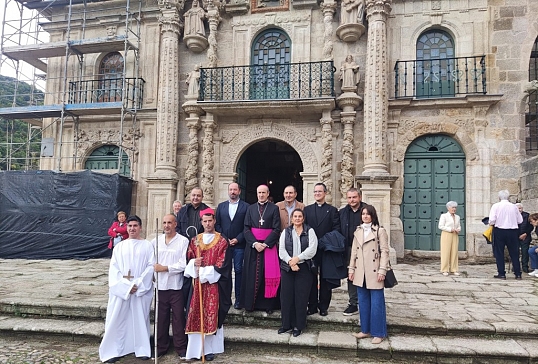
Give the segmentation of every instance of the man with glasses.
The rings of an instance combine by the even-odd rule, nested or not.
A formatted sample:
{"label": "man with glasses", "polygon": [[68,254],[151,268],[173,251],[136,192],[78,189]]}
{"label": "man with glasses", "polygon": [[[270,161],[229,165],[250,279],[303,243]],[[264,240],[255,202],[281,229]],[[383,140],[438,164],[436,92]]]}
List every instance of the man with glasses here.
{"label": "man with glasses", "polygon": [[[338,210],[333,206],[326,203],[325,199],[327,191],[325,184],[321,183],[317,183],[314,187],[314,195],[315,203],[305,207],[304,211],[305,219],[305,223],[311,227],[315,232],[318,240],[328,233],[336,230],[340,233],[340,220]],[[332,289],[328,282],[320,276],[319,283],[319,299],[318,296],[318,288],[317,267],[314,273],[315,277],[310,292],[308,307],[308,316],[317,313],[319,308],[320,316],[327,316],[330,303],[332,296]],[[320,268],[320,275],[323,270],[321,263],[323,251],[318,250],[314,258],[315,264]]]}

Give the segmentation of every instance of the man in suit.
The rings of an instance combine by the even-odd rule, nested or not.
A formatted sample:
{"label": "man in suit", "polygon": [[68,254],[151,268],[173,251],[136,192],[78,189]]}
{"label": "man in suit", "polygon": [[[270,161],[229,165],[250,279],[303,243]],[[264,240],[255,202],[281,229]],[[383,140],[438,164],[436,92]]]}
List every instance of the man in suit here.
{"label": "man in suit", "polygon": [[229,247],[232,251],[232,257],[235,275],[235,282],[234,286],[235,292],[235,298],[234,309],[240,309],[239,303],[241,291],[241,285],[245,245],[245,241],[243,233],[245,216],[250,205],[244,201],[240,200],[241,189],[237,183],[231,183],[228,187],[228,192],[229,200],[219,204],[216,211],[216,221],[215,230],[221,233],[229,241]]}
{"label": "man in suit", "polygon": [[[317,183],[314,187],[314,195],[315,203],[305,207],[304,211],[305,219],[305,223],[311,227],[315,231],[318,241],[326,234],[335,230],[341,233],[340,226],[340,220],[338,210],[333,206],[326,203],[325,199],[327,191],[325,184],[321,183]],[[327,316],[328,310],[332,296],[332,289],[325,279],[320,278],[319,283],[319,300],[318,297],[318,281],[317,272],[313,273],[315,276],[310,293],[308,307],[308,314],[311,315],[318,312],[318,307],[321,316]],[[319,267],[321,275],[324,266],[321,266],[321,257],[322,251],[318,250],[314,260]]]}
{"label": "man in suit", "polygon": [[179,227],[177,224],[179,213],[182,207],[182,205],[181,201],[177,200],[176,199],[173,203],[173,213],[176,219],[176,232],[179,233]]}
{"label": "man in suit", "polygon": [[[355,231],[360,224],[362,224],[361,214],[362,210],[367,204],[362,201],[362,196],[360,192],[357,188],[350,188],[346,194],[348,204],[339,211],[341,231],[346,239],[346,263],[348,267],[350,264],[351,250]],[[350,316],[358,313],[358,298],[356,286],[353,285],[353,282],[348,279],[347,282],[349,301],[347,308],[344,310],[343,315]]]}
{"label": "man in suit", "polygon": [[289,186],[285,187],[283,195],[284,195],[284,201],[281,201],[275,204],[279,209],[281,221],[281,229],[282,231],[287,227],[291,225],[291,215],[294,210],[299,209],[304,210],[304,204],[296,200],[297,194],[296,188],[290,184]]}
{"label": "man in suit", "polygon": [[523,220],[522,224],[518,224],[519,232],[519,243],[521,250],[521,263],[523,272],[528,273],[529,271],[529,255],[528,251],[530,246],[531,238],[531,233],[534,228],[531,224],[529,220],[529,213],[524,211],[521,203],[516,203],[516,207],[517,206],[522,216]]}

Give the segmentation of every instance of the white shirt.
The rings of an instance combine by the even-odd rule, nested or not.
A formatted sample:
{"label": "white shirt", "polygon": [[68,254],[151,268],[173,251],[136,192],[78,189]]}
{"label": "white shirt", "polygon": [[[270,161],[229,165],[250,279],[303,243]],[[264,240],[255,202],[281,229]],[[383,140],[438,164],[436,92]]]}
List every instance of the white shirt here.
{"label": "white shirt", "polygon": [[[168,272],[158,272],[158,290],[180,290],[183,285],[183,276],[186,265],[186,256],[189,240],[176,232],[176,234],[167,245],[165,241],[165,234],[159,235],[158,256],[157,263],[168,267]],[[155,250],[156,241],[154,238],[151,242]]]}
{"label": "white shirt", "polygon": [[229,214],[230,220],[234,220],[233,219],[237,211],[239,202],[239,198],[236,202],[229,201]]}
{"label": "white shirt", "polygon": [[518,229],[518,224],[522,223],[523,219],[518,207],[507,200],[502,200],[494,204],[491,208],[489,216],[489,224],[501,229]]}

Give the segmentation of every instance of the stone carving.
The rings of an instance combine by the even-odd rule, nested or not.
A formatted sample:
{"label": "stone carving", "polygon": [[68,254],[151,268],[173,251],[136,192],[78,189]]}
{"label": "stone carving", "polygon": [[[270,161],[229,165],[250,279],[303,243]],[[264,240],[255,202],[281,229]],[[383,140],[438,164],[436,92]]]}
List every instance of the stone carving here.
{"label": "stone carving", "polygon": [[342,196],[341,201],[342,206],[347,203],[346,198],[347,191],[354,185],[354,178],[353,174],[354,168],[353,153],[354,149],[353,134],[353,127],[355,115],[351,115],[343,117],[342,122],[344,126],[342,148],[341,177],[340,191]]}
{"label": "stone carving", "polygon": [[184,36],[192,35],[196,35],[205,36],[204,19],[206,19],[206,13],[204,9],[199,6],[198,0],[194,0],[191,9],[184,13],[185,23]]}
{"label": "stone carving", "polygon": [[431,5],[431,9],[434,10],[441,10],[441,1],[439,0],[432,0]]}
{"label": "stone carving", "polygon": [[327,194],[326,199],[328,203],[332,203],[332,159],[333,155],[332,146],[332,119],[323,119],[319,120],[322,127],[321,131],[322,147],[322,156],[320,172],[321,180],[327,187]]}
{"label": "stone carving", "polygon": [[270,138],[280,140],[288,144],[297,151],[303,164],[303,170],[307,173],[318,173],[318,166],[317,151],[313,149],[311,145],[306,138],[294,129],[275,123],[255,123],[242,130],[240,136],[236,138],[237,133],[237,129],[229,130],[231,129],[221,130],[223,140],[220,155],[222,156],[219,162],[221,167],[220,173],[235,173],[235,164],[246,148],[257,141],[264,140]]}
{"label": "stone carving", "polygon": [[357,87],[360,81],[359,66],[356,64],[352,55],[347,55],[345,62],[342,63],[340,70],[340,79],[342,82],[342,91],[347,92],[357,92]]}
{"label": "stone carving", "polygon": [[261,15],[252,15],[248,17],[245,16],[234,18],[232,22],[232,27],[250,27],[250,30],[253,34],[270,25],[276,25],[284,29],[288,34],[292,34],[294,26],[302,25],[306,26],[310,26],[311,20],[311,15],[309,11],[308,13],[293,15],[287,14],[281,14],[273,15],[269,14]]}
{"label": "stone carving", "polygon": [[533,80],[525,84],[524,88],[524,92],[527,93],[529,93],[533,91],[537,91],[538,89],[538,80]]}
{"label": "stone carving", "polygon": [[[133,163],[134,157],[138,154],[138,150],[136,147],[136,142],[143,136],[139,129],[129,128],[131,129],[124,130],[120,145],[120,131],[117,129],[95,129],[87,130],[81,129],[76,132],[74,137],[76,145],[75,150],[76,157],[80,160],[79,163],[83,163],[81,159],[90,154],[93,150],[102,145],[111,144],[120,146]],[[80,164],[78,168],[83,168],[82,164]]]}
{"label": "stone carving", "polygon": [[195,65],[194,70],[189,73],[186,80],[186,83],[188,87],[187,90],[187,96],[195,100],[198,99],[199,93],[200,66],[199,65]]}
{"label": "stone carving", "polygon": [[115,25],[108,25],[107,27],[106,25],[106,30],[107,38],[114,38],[116,36],[117,32],[117,26]]}
{"label": "stone carving", "polygon": [[203,147],[202,158],[203,162],[202,167],[202,172],[201,187],[204,192],[206,202],[211,205],[213,201],[214,197],[214,189],[213,185],[214,179],[214,150],[213,131],[216,125],[212,122],[205,122],[204,125],[204,134]]}
{"label": "stone carving", "polygon": [[321,5],[324,17],[324,40],[323,53],[322,58],[325,60],[333,60],[333,28],[332,21],[336,8],[336,3],[332,0],[325,0]]}
{"label": "stone carving", "polygon": [[351,24],[363,24],[363,21],[365,5],[364,0],[342,0],[341,6],[340,21],[340,25]]}
{"label": "stone carving", "polygon": [[198,131],[200,127],[199,122],[199,118],[191,121],[187,122],[187,126],[189,130],[189,141],[187,151],[188,149],[187,165],[185,173],[185,191],[191,191],[194,187],[198,186],[198,156],[199,152],[198,150],[199,146],[198,139]]}
{"label": "stone carving", "polygon": [[217,67],[217,60],[218,62],[217,53],[217,46],[218,48],[217,39],[217,29],[221,19],[218,7],[214,5],[212,0],[209,0],[208,11],[209,26],[210,30],[209,39],[209,48],[207,56],[209,67]]}

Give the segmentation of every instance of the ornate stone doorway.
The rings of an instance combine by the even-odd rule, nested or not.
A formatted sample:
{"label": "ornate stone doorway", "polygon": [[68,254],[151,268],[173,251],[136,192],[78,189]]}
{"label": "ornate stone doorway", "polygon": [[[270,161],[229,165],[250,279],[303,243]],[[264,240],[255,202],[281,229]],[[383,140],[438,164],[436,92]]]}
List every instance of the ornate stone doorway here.
{"label": "ornate stone doorway", "polygon": [[291,146],[281,141],[274,139],[266,139],[249,146],[241,156],[237,165],[238,182],[242,190],[242,198],[249,203],[253,203],[257,202],[256,191],[257,186],[261,184],[267,184],[270,189],[270,194],[276,202],[283,200],[283,190],[288,185],[292,185],[296,187],[297,191],[297,199],[303,202],[303,179],[300,174],[303,170],[303,164],[299,155]]}

